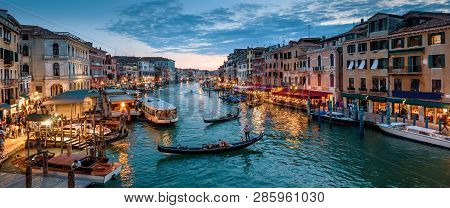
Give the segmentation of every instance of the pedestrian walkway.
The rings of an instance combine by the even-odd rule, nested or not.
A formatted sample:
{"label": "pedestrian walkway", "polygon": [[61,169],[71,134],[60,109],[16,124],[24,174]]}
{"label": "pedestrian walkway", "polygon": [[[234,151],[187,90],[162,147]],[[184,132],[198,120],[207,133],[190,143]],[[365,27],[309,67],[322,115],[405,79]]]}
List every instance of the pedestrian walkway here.
{"label": "pedestrian walkway", "polygon": [[[68,181],[67,177],[51,176],[44,177],[42,174],[32,174],[32,188],[68,188]],[[26,188],[26,180],[24,174],[0,173],[0,188]],[[75,179],[75,188],[84,188],[89,186],[93,182],[86,180],[79,180]]]}
{"label": "pedestrian walkway", "polygon": [[3,155],[0,156],[0,165],[10,157],[19,151],[25,148],[26,138],[26,136],[21,136],[16,139],[6,139],[5,142],[4,150]]}

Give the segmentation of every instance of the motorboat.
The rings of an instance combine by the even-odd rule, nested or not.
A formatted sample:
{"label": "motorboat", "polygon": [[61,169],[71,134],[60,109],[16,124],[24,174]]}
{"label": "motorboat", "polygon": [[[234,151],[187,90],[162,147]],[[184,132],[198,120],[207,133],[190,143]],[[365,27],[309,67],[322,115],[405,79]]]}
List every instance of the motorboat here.
{"label": "motorboat", "polygon": [[450,148],[450,136],[445,135],[440,132],[436,130],[421,127],[417,126],[411,126],[404,123],[399,123],[394,123],[389,124],[381,123],[376,124],[383,132],[399,137],[406,139],[424,143],[430,144],[447,148]]}
{"label": "motorboat", "polygon": [[156,98],[152,98],[148,97],[149,98],[145,98],[138,100],[141,104],[140,108],[144,115],[147,120],[153,123],[158,124],[172,124],[178,122],[177,108],[173,105],[160,99]]}

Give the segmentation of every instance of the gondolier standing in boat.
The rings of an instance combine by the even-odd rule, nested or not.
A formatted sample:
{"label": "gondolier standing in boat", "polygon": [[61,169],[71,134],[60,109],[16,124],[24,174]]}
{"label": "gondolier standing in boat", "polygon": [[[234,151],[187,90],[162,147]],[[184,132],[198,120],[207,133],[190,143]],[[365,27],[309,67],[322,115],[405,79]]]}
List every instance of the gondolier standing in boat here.
{"label": "gondolier standing in boat", "polygon": [[245,141],[251,140],[250,135],[250,128],[248,124],[244,127],[244,129],[243,130],[245,134]]}

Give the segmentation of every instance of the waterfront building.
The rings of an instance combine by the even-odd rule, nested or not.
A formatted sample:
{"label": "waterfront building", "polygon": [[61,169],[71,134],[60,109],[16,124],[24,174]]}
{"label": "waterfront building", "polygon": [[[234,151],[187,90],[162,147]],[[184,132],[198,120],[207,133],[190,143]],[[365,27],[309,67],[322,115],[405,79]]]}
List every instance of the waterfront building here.
{"label": "waterfront building", "polygon": [[101,49],[102,48],[93,47],[93,44],[89,42],[89,43],[86,44],[90,47],[89,50],[90,69],[91,81],[91,86],[95,88],[99,88],[103,83],[103,85],[108,82],[107,74],[106,59],[107,52]]}
{"label": "waterfront building", "polygon": [[0,10],[0,83],[0,118],[3,118],[7,112],[12,113],[18,110],[17,107],[19,95],[19,73],[21,69],[19,58],[20,54],[19,43],[21,30],[21,26],[18,21],[5,10]]}
{"label": "waterfront building", "polygon": [[117,77],[118,81],[125,83],[125,82],[134,81],[138,78],[138,68],[137,66],[140,59],[139,57],[121,56],[114,56],[115,61],[116,59],[117,67]]}
{"label": "waterfront building", "polygon": [[238,73],[239,63],[243,64],[246,63],[247,57],[247,49],[234,49],[234,52],[229,54],[226,61],[225,62],[225,81],[231,83],[236,84],[238,81]]}
{"label": "waterfront building", "polygon": [[175,81],[176,77],[175,65],[175,61],[167,58],[161,57],[142,57],[142,60],[147,61],[149,62],[150,66],[154,67],[155,74],[157,78],[157,80],[162,82],[165,83],[171,83]]}
{"label": "waterfront building", "polygon": [[248,62],[245,60],[239,60],[239,62],[237,64],[237,76],[238,84],[241,85],[247,85],[249,80],[248,77]]}
{"label": "waterfront building", "polygon": [[38,26],[23,25],[22,36],[26,35],[29,40],[27,41],[30,58],[30,62],[29,69],[33,79],[30,89],[34,97],[51,97],[59,94],[65,91],[69,90],[90,89],[90,84],[91,78],[89,68],[89,46],[80,38],[66,32],[53,32]]}
{"label": "waterfront building", "polygon": [[[301,56],[298,65],[300,73],[299,80],[299,89],[306,89],[323,93],[328,98],[337,101],[339,100],[339,93],[341,89],[339,87],[341,82],[342,70],[342,35],[339,35],[324,39],[317,43],[320,47],[320,48],[307,51],[305,55]],[[297,83],[297,77],[296,79],[296,85]]]}
{"label": "waterfront building", "polygon": [[247,53],[247,61],[248,59],[247,67],[248,65],[247,74],[247,78],[249,83],[255,85],[260,85],[262,82],[262,77],[265,61],[264,63],[264,58],[263,54],[267,49],[263,47],[258,47],[254,48],[250,48]]}
{"label": "waterfront building", "polygon": [[108,81],[108,84],[115,84],[117,80],[117,60],[110,55],[108,54],[106,57],[105,64]]}
{"label": "waterfront building", "polygon": [[355,101],[359,107],[364,107],[364,111],[373,112],[385,111],[388,103],[392,112],[410,119],[416,118],[422,122],[428,117],[429,121],[437,123],[440,115],[447,112],[450,101],[450,87],[446,87],[445,83],[449,82],[444,74],[446,68],[445,63],[450,61],[447,55],[449,51],[449,44],[444,41],[449,38],[450,15],[443,13],[417,12],[410,12],[402,16],[379,13],[358,25],[345,35],[345,40],[343,48],[343,61],[345,69],[343,71],[343,80],[344,86],[342,95],[346,104]]}

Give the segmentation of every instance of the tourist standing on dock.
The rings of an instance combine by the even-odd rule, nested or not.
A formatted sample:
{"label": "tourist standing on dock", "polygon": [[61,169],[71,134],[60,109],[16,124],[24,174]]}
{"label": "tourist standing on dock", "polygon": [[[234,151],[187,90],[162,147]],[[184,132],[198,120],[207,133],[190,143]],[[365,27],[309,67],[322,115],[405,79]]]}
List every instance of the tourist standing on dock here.
{"label": "tourist standing on dock", "polygon": [[244,127],[244,129],[243,130],[245,134],[245,141],[251,140],[250,139],[250,128],[248,124]]}

